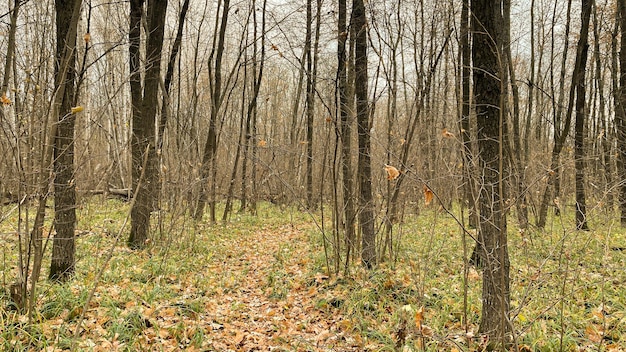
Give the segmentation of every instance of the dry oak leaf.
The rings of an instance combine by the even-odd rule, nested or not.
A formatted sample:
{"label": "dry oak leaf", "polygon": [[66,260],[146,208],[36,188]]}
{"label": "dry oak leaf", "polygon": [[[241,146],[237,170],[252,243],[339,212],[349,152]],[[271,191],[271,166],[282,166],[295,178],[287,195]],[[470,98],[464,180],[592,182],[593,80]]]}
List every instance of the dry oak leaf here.
{"label": "dry oak leaf", "polygon": [[434,195],[433,193],[428,186],[424,185],[423,188],[424,195],[425,199],[425,205],[427,206],[432,202]]}
{"label": "dry oak leaf", "polygon": [[454,134],[448,131],[447,128],[444,128],[442,132],[442,136],[445,138],[453,138],[454,136]]}
{"label": "dry oak leaf", "polygon": [[13,102],[4,94],[2,94],[1,98],[0,96],[0,102],[3,104],[1,105],[7,106],[11,104]]}
{"label": "dry oak leaf", "polygon": [[86,44],[87,43],[89,42],[91,38],[90,33],[85,33],[83,37],[83,38]]}
{"label": "dry oak leaf", "polygon": [[263,140],[259,140],[258,145],[260,147],[266,147],[267,145],[267,141],[262,139]]}
{"label": "dry oak leaf", "polygon": [[394,180],[399,177],[400,173],[398,169],[393,166],[389,165],[385,165],[384,168],[387,173],[387,179],[390,180]]}
{"label": "dry oak leaf", "polygon": [[590,325],[588,325],[585,329],[585,333],[590,341],[597,343],[601,342],[603,339],[603,333],[601,329],[597,329],[596,326]]}
{"label": "dry oak leaf", "polygon": [[420,308],[415,311],[414,318],[416,326],[418,330],[421,330],[422,324],[424,320],[424,306],[421,306]]}
{"label": "dry oak leaf", "polygon": [[71,108],[71,112],[72,114],[76,114],[81,112],[84,111],[84,107],[79,105],[80,106],[73,107]]}

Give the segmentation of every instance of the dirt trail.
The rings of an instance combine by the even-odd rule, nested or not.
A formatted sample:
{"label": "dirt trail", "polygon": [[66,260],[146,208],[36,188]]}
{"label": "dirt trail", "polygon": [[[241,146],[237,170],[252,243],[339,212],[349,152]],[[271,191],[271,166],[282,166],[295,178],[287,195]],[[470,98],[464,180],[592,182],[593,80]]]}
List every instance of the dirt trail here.
{"label": "dirt trail", "polygon": [[221,351],[345,351],[354,350],[352,338],[345,336],[341,329],[343,320],[338,311],[332,312],[319,307],[319,302],[324,296],[319,292],[317,283],[327,279],[320,274],[312,278],[306,269],[309,264],[311,247],[306,234],[288,225],[275,230],[261,230],[228,244],[237,249],[230,252],[239,254],[225,256],[220,263],[214,263],[214,269],[220,272],[221,286],[216,294],[210,298],[205,310],[205,318],[213,333],[209,335],[212,348]]}

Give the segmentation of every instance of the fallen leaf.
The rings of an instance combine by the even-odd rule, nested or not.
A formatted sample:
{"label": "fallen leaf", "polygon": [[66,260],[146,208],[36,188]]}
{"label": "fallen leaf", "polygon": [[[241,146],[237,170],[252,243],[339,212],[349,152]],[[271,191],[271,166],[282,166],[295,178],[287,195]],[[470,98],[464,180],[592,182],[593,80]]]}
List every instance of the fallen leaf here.
{"label": "fallen leaf", "polygon": [[585,333],[590,341],[594,342],[595,343],[599,343],[603,340],[602,332],[597,330],[593,325],[588,325],[585,329]]}
{"label": "fallen leaf", "polygon": [[426,325],[422,325],[420,329],[421,335],[427,337],[431,337],[433,336],[433,332],[432,328]]}
{"label": "fallen leaf", "polygon": [[424,306],[422,306],[417,310],[416,311],[414,316],[416,327],[419,329],[417,330],[421,330],[423,319],[424,321]]}
{"label": "fallen leaf", "polygon": [[243,341],[245,337],[245,333],[242,331],[236,331],[235,337],[234,337],[232,341],[235,346],[239,346]]}
{"label": "fallen leaf", "polygon": [[472,280],[476,280],[480,279],[480,275],[479,274],[475,268],[471,267],[468,272],[468,279]]}

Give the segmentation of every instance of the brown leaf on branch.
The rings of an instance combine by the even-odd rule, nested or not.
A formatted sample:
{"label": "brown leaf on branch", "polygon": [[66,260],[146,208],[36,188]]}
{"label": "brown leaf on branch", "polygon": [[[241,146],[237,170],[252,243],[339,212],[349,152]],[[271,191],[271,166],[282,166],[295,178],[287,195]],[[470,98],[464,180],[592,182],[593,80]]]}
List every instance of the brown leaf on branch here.
{"label": "brown leaf on branch", "polygon": [[3,104],[1,105],[7,106],[11,104],[12,103],[10,99],[4,94],[3,93],[1,97],[0,98],[0,102]]}
{"label": "brown leaf on branch", "polygon": [[424,195],[425,199],[425,205],[427,206],[432,202],[434,195],[433,193],[428,186],[424,185],[423,188]]}
{"label": "brown leaf on branch", "polygon": [[387,179],[390,180],[394,180],[399,177],[400,173],[398,169],[393,166],[389,165],[385,165],[384,168],[387,173]]}

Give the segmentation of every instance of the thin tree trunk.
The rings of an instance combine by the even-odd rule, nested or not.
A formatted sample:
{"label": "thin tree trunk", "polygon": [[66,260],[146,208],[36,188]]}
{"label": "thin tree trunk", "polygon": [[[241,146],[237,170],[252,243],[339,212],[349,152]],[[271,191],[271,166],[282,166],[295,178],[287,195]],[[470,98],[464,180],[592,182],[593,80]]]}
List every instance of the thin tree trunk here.
{"label": "thin tree trunk", "polygon": [[306,17],[306,37],[305,42],[306,72],[307,81],[306,84],[306,143],[306,194],[307,208],[311,209],[314,207],[313,194],[313,172],[312,168],[313,162],[313,127],[314,105],[313,71],[312,46],[312,24],[313,20],[312,11],[312,0],[307,0]]}
{"label": "thin tree trunk", "polygon": [[619,96],[615,118],[616,122],[617,142],[619,152],[618,163],[618,180],[620,185],[619,190],[619,198],[621,226],[626,228],[626,0],[618,0],[620,31],[621,37],[619,57]]}
{"label": "thin tree trunk", "polygon": [[[239,162],[243,153],[245,153],[248,145],[247,131],[246,106],[246,99],[248,83],[247,65],[243,65],[243,75],[241,93],[241,105],[239,125],[239,133],[237,147],[235,154],[235,158],[228,189],[224,212],[222,217],[222,221],[227,222],[229,214],[232,210],[232,206],[234,196],[235,184],[239,167]],[[241,197],[242,211],[245,204],[246,174],[245,170],[246,166],[246,159],[244,155],[242,166],[241,191]],[[247,62],[247,55],[244,53],[244,62]],[[245,46],[248,47],[247,36],[246,38]],[[255,1],[253,1],[253,6],[255,5]]]}
{"label": "thin tree trunk", "polygon": [[470,109],[471,103],[470,86],[471,64],[471,51],[469,43],[469,19],[468,14],[470,5],[468,0],[464,0],[462,6],[461,15],[460,32],[459,49],[462,53],[459,57],[461,74],[461,110],[460,123],[463,148],[463,193],[468,206],[469,211],[468,218],[470,227],[477,228],[478,222],[478,218],[475,195],[476,188],[473,169],[472,160],[473,153],[470,133],[471,129],[470,124]]}
{"label": "thin tree trunk", "polygon": [[365,7],[363,0],[353,0],[353,25],[356,31],[355,44],[355,85],[356,107],[359,149],[358,156],[358,179],[360,192],[359,197],[359,222],[362,235],[362,261],[365,267],[372,268],[376,265],[376,235],[374,227],[374,209],[371,179],[371,161],[370,132],[368,93],[367,50],[367,27]]}
{"label": "thin tree trunk", "polygon": [[[49,186],[52,180],[53,176],[52,168],[54,163],[54,150],[58,127],[58,123],[45,123],[42,136],[47,142],[43,147],[40,162],[40,178],[38,202],[32,231],[30,235],[29,251],[32,245],[32,253],[33,260],[32,273],[30,277],[30,287],[28,307],[28,314],[29,322],[32,322],[35,304],[37,297],[36,287],[40,276],[43,256],[43,232],[45,216],[46,203],[49,193]],[[74,4],[69,30],[66,35],[65,40],[70,47],[75,46],[76,32],[82,0]],[[60,110],[65,94],[66,85],[61,84],[55,92],[53,99],[51,116],[57,120],[60,115]],[[64,77],[68,71],[71,59],[71,52],[65,50],[63,56],[59,63],[58,75],[61,81],[65,81]],[[25,293],[28,280],[28,269],[24,274],[24,280],[22,284],[22,289]],[[75,44],[70,44],[73,39]]]}
{"label": "thin tree trunk", "polygon": [[346,65],[347,61],[346,50],[346,44],[348,36],[347,27],[347,8],[346,0],[339,0],[338,17],[338,65],[337,69],[338,81],[338,91],[340,122],[341,133],[340,131],[342,162],[342,176],[343,184],[342,188],[345,228],[346,254],[345,271],[347,272],[351,261],[351,257],[355,252],[355,231],[354,226],[356,219],[353,190],[354,186],[352,167],[352,120],[349,105],[349,98],[347,94],[347,72]]}
{"label": "thin tree trunk", "polygon": [[535,80],[535,24],[535,0],[531,0],[530,9],[530,42],[531,46],[528,88],[528,98],[526,116],[523,141],[524,161],[526,163],[528,162],[530,149],[529,147],[531,136],[530,132],[531,128],[531,123],[533,115],[533,111]]}
{"label": "thin tree trunk", "polygon": [[[15,0],[11,12],[10,23],[4,69],[3,71],[2,82],[0,88],[0,95],[8,100],[8,87],[10,76],[10,72],[13,66],[15,54],[15,39],[17,27],[17,20],[21,3],[20,0]],[[0,192],[4,193],[6,191],[5,187],[4,180],[0,180]],[[4,109],[0,109],[0,121],[5,121]]]}
{"label": "thin tree trunk", "polygon": [[[242,200],[240,213],[248,208],[252,213],[256,213],[256,199],[257,195],[256,186],[256,171],[258,147],[257,136],[257,118],[258,98],[263,77],[265,53],[266,0],[263,3],[263,8],[261,32],[261,47],[260,60],[257,60],[258,51],[257,42],[258,38],[256,13],[253,14],[254,24],[253,61],[252,74],[253,72],[253,89],[252,96],[247,107],[246,130],[246,140],[244,146],[244,158],[242,174]],[[252,168],[250,177],[252,181],[252,195],[249,207],[247,204],[246,187],[247,173],[246,169],[248,158],[248,149],[251,148],[251,160]]]}
{"label": "thin tree trunk", "polygon": [[[568,46],[568,40],[565,40],[565,46],[562,59],[559,86],[559,95],[558,102],[553,101],[553,116],[554,139],[552,151],[550,168],[548,171],[548,179],[541,203],[537,225],[540,228],[544,228],[547,220],[547,213],[549,204],[555,200],[560,194],[560,154],[565,144],[571,125],[571,110],[573,106],[575,90],[575,82],[573,81],[570,87],[568,105],[563,127],[561,130],[563,103],[565,92],[564,86]],[[565,30],[565,38],[569,37],[571,7],[572,1],[568,0],[566,27]],[[550,70],[551,80],[552,95],[555,96],[553,77],[553,69]],[[579,64],[579,59],[577,54],[574,71],[576,71]],[[555,214],[559,215],[559,208],[555,207]],[[552,44],[554,48],[554,38],[552,38]],[[554,37],[554,28],[551,33]],[[577,76],[573,75],[572,80]],[[551,61],[550,66],[554,65]]]}
{"label": "thin tree trunk", "polygon": [[513,64],[510,39],[510,0],[504,0],[503,40],[504,54],[508,70],[513,101],[512,118],[512,127],[513,149],[510,156],[512,161],[513,171],[513,180],[516,186],[516,211],[520,228],[524,229],[528,227],[528,213],[526,201],[525,181],[524,172],[525,169],[522,157],[522,148],[520,124],[520,97],[515,68]]}
{"label": "thin tree trunk", "polygon": [[[74,7],[80,6],[81,0],[55,0],[57,37],[56,54],[57,61],[56,65],[55,86],[65,85],[59,109],[57,132],[54,151],[54,160],[55,224],[56,234],[54,238],[49,278],[53,280],[65,281],[73,275],[74,271],[75,244],[74,235],[76,220],[76,193],[74,177],[74,130],[76,115],[70,111],[75,100],[76,56],[76,45],[77,21],[73,23],[72,18]],[[67,65],[66,72],[61,72],[61,63],[67,55]]]}
{"label": "thin tree trunk", "polygon": [[209,180],[209,175],[215,175],[216,166],[217,140],[218,114],[221,106],[222,92],[222,60],[225,44],[225,35],[227,27],[230,5],[230,0],[224,0],[222,7],[222,13],[219,34],[214,46],[209,61],[215,56],[215,61],[208,64],[211,78],[212,78],[211,93],[211,108],[208,133],[203,154],[201,178],[201,188],[194,218],[199,221],[202,217],[206,205],[209,201],[211,222],[215,222],[215,201],[216,179]]}
{"label": "thin tree trunk", "polygon": [[607,99],[604,95],[605,77],[602,67],[602,62],[600,56],[600,36],[599,32],[602,27],[597,18],[597,7],[594,3],[594,58],[596,62],[595,73],[595,77],[599,102],[599,113],[600,127],[602,136],[600,141],[601,145],[601,165],[604,178],[604,191],[606,199],[606,207],[612,215],[613,205],[613,193],[611,189],[613,183],[611,150],[613,133],[610,122],[607,119],[606,113]]}
{"label": "thin tree trunk", "polygon": [[586,216],[586,204],[584,184],[585,163],[584,160],[584,133],[587,113],[585,108],[586,98],[585,76],[589,45],[588,44],[588,37],[591,11],[593,4],[593,0],[582,0],[581,18],[582,22],[580,35],[577,50],[577,57],[580,57],[580,63],[578,72],[573,73],[577,76],[576,87],[576,106],[575,129],[574,151],[575,155],[575,184],[576,206],[576,226],[578,230],[588,230],[588,226]]}

